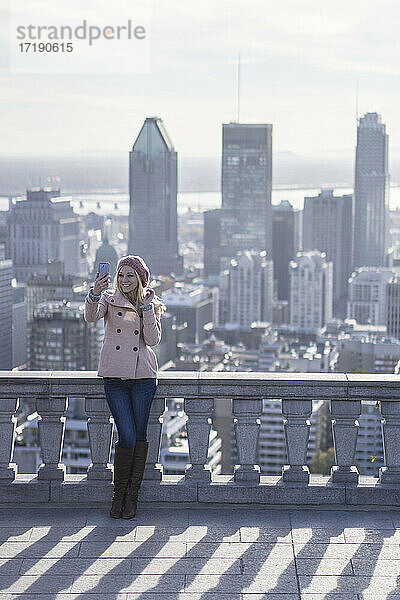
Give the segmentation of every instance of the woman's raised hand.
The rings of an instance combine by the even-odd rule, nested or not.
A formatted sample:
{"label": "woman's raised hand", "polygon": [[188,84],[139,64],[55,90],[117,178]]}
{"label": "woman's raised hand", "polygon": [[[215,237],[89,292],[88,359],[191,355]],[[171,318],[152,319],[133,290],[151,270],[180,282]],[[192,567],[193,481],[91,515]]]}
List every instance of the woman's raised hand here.
{"label": "woman's raised hand", "polygon": [[97,272],[93,287],[93,294],[96,295],[100,295],[102,291],[108,287],[110,282],[110,278],[109,273],[106,273],[99,277],[99,272]]}

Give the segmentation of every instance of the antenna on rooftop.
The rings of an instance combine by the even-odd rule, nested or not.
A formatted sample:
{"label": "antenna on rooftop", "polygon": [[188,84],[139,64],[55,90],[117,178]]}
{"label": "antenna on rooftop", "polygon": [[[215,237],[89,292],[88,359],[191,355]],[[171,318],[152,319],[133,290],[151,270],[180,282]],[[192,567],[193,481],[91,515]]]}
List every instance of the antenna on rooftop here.
{"label": "antenna on rooftop", "polygon": [[359,77],[357,74],[356,79],[356,123],[358,124],[359,105]]}
{"label": "antenna on rooftop", "polygon": [[239,51],[238,57],[237,76],[237,121],[239,124],[240,120],[240,76],[241,56]]}

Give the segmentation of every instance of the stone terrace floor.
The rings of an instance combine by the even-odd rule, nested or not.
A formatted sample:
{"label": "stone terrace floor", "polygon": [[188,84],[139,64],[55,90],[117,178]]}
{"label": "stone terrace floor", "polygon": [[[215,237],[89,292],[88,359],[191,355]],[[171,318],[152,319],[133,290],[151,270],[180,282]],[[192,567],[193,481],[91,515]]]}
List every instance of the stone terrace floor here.
{"label": "stone terrace floor", "polygon": [[135,520],[110,519],[107,508],[30,505],[19,506],[5,505],[0,506],[0,600],[68,600],[304,600],[389,600],[400,599],[400,509],[343,510],[310,508],[282,509],[240,505],[233,506],[161,505],[140,505]]}

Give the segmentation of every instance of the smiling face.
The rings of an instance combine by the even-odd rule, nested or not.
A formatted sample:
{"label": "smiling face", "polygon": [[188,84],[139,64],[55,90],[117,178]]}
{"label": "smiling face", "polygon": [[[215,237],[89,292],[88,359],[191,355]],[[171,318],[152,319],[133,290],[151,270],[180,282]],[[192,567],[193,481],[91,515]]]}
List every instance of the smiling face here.
{"label": "smiling face", "polygon": [[130,292],[135,290],[138,285],[138,281],[136,273],[134,269],[129,266],[125,265],[120,268],[118,275],[118,281],[121,287],[124,292]]}

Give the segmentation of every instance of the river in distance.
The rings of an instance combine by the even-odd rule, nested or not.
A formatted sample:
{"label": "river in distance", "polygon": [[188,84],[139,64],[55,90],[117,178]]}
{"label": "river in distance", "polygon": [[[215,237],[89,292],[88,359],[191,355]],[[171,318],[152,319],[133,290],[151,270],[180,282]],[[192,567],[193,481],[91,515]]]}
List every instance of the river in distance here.
{"label": "river in distance", "polygon": [[[69,200],[76,213],[83,215],[92,212],[105,215],[112,214],[129,215],[129,194],[118,191],[105,190],[103,191],[62,193],[63,200]],[[178,192],[177,207],[178,215],[184,215],[189,208],[193,211],[200,212],[221,207],[221,191],[208,191],[204,192]],[[308,188],[293,187],[289,188],[273,188],[272,193],[272,204],[277,205],[283,200],[289,201],[295,209],[302,210],[304,202],[304,197],[312,197],[317,195],[321,189],[328,189],[328,187]],[[400,209],[400,187],[393,185],[390,189],[389,200],[390,210]],[[353,193],[352,187],[337,187],[331,186],[329,189],[333,189],[336,196]],[[8,197],[0,197],[0,210],[8,210]]]}

